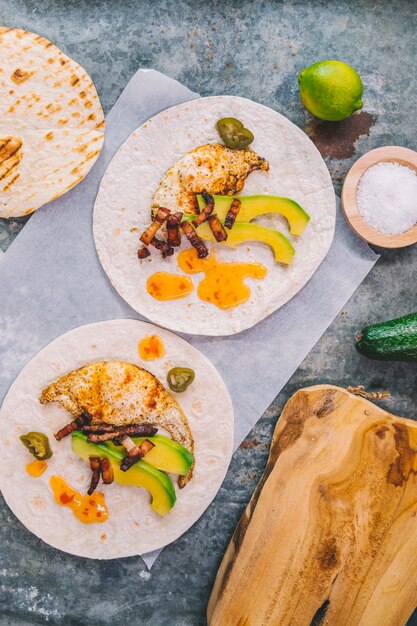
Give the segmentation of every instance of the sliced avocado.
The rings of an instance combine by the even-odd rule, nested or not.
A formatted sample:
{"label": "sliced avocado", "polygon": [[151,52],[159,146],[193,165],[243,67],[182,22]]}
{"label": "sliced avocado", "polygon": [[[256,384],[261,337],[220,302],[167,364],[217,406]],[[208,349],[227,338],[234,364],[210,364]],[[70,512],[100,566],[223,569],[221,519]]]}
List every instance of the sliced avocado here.
{"label": "sliced avocado", "polygon": [[[146,462],[160,470],[179,475],[187,475],[193,464],[194,460],[193,455],[185,448],[173,440],[162,435],[155,435],[151,437],[134,437],[133,440],[138,446],[146,439],[154,443],[155,447],[150,450],[146,455]],[[124,455],[124,449],[121,447],[116,447],[112,442],[107,442],[105,445]]]}
{"label": "sliced avocado", "polygon": [[[240,196],[236,197],[241,201],[240,209],[235,222],[250,222],[254,217],[265,214],[272,213],[277,213],[283,215],[288,221],[291,235],[301,235],[309,222],[310,217],[298,203],[289,198],[259,194],[251,196]],[[220,220],[224,221],[234,197],[213,195],[215,205],[214,210]],[[206,204],[202,196],[197,194],[197,198],[200,210],[204,208]]]}
{"label": "sliced avocado", "polygon": [[120,463],[125,455],[114,447],[110,448],[103,443],[95,444],[87,442],[87,436],[77,430],[72,435],[72,450],[82,458],[88,461],[91,456],[107,457],[111,462],[114,474],[114,478],[116,482],[122,485],[132,485],[145,488],[150,492],[152,498],[151,509],[163,517],[171,510],[175,503],[176,499],[176,495],[174,487],[171,480],[168,476],[145,461],[139,461],[126,472],[120,470]]}
{"label": "sliced avocado", "polygon": [[[270,246],[273,251],[275,259],[278,262],[289,265],[293,258],[295,251],[289,240],[283,234],[276,230],[264,227],[257,224],[253,224],[244,222],[235,222],[232,229],[226,231],[228,235],[227,240],[221,243],[234,248],[243,243],[247,243],[251,241],[259,241]],[[205,222],[197,228],[197,232],[201,238],[216,242],[208,222]]]}

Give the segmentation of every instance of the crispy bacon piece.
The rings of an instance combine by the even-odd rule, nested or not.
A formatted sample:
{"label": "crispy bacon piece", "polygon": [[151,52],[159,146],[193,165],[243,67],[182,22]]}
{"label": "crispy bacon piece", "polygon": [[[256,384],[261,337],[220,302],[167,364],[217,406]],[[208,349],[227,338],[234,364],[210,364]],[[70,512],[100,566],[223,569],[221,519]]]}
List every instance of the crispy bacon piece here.
{"label": "crispy bacon piece", "polygon": [[111,433],[95,434],[88,434],[87,441],[89,443],[98,443],[108,441],[114,439],[117,434],[113,432],[109,432]]}
{"label": "crispy bacon piece", "polygon": [[126,441],[122,442],[124,446],[128,449],[129,456],[125,457],[122,461],[120,467],[121,471],[126,471],[131,468],[134,464],[144,457],[154,446],[152,442],[148,440],[144,440],[138,447],[131,439],[130,442]]}
{"label": "crispy bacon piece", "polygon": [[155,237],[154,237],[151,242],[152,247],[153,246],[162,253],[162,257],[165,258],[174,254],[174,248],[170,246],[167,242],[160,240]]}
{"label": "crispy bacon piece", "polygon": [[59,441],[73,432],[73,431],[83,429],[81,428],[91,420],[87,413],[84,412],[74,420],[69,423],[56,433],[54,434],[55,440]]}
{"label": "crispy bacon piece", "polygon": [[136,455],[128,456],[123,459],[120,465],[120,469],[124,472],[128,470],[144,456],[141,452]]}
{"label": "crispy bacon piece", "polygon": [[131,425],[117,427],[113,426],[112,432],[94,433],[89,432],[87,439],[88,443],[98,443],[126,436],[152,436],[157,433],[157,428],[154,427],[147,424],[139,424],[135,425]]}
{"label": "crispy bacon piece", "polygon": [[137,254],[139,259],[142,260],[150,256],[150,252],[148,248],[145,246],[141,246],[143,247],[139,248]]}
{"label": "crispy bacon piece", "polygon": [[208,222],[210,227],[217,242],[221,242],[226,240],[228,236],[217,214],[213,214],[208,217]]}
{"label": "crispy bacon piece", "polygon": [[102,479],[104,484],[111,484],[114,480],[114,474],[112,466],[110,460],[106,457],[100,460],[100,470]]}
{"label": "crispy bacon piece", "polygon": [[141,452],[140,447],[136,445],[129,435],[125,435],[122,439],[121,441],[122,445],[126,450],[127,451],[129,456],[136,456],[140,454],[141,454]]}
{"label": "crispy bacon piece", "polygon": [[152,442],[147,439],[143,441],[140,446],[141,450],[145,456],[155,445]]}
{"label": "crispy bacon piece", "polygon": [[209,253],[209,252],[203,241],[196,232],[193,226],[188,222],[184,221],[181,223],[181,227],[187,238],[191,244],[197,251],[199,258],[205,258]]}
{"label": "crispy bacon piece", "polygon": [[152,222],[142,234],[141,233],[140,239],[144,244],[149,245],[159,229],[165,221],[170,213],[170,210],[165,208],[160,207],[157,211],[154,218]]}
{"label": "crispy bacon piece", "polygon": [[96,488],[99,482],[100,478],[100,468],[101,466],[99,457],[89,457],[90,465],[92,472],[92,476],[90,486],[87,492],[89,496],[92,495]]}
{"label": "crispy bacon piece", "polygon": [[80,428],[83,433],[93,433],[102,434],[110,432],[114,432],[115,428],[115,426],[110,424],[106,424],[102,423],[104,424],[88,424],[84,425]]}
{"label": "crispy bacon piece", "polygon": [[168,216],[166,224],[167,230],[167,242],[169,246],[175,247],[179,246],[181,242],[181,234],[179,226],[182,218],[182,212],[177,212]]}
{"label": "crispy bacon piece", "polygon": [[241,201],[239,199],[235,198],[232,202],[229,209],[224,222],[225,227],[229,229],[230,230],[233,226],[237,216],[240,210],[241,205]]}
{"label": "crispy bacon piece", "polygon": [[213,211],[214,209],[214,200],[213,196],[205,191],[203,191],[202,196],[206,203],[206,205],[195,220],[193,220],[192,225],[196,228],[200,225],[205,221],[206,221]]}

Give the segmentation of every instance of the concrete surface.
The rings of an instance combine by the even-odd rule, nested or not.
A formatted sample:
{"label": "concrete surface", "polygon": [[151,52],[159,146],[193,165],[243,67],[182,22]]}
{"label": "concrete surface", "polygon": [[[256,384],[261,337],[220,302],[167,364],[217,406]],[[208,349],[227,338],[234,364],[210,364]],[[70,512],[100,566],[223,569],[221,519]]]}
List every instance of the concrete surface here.
{"label": "concrete surface", "polygon": [[[152,67],[170,75],[203,95],[233,94],[246,96],[277,109],[313,136],[327,160],[338,192],[347,169],[356,158],[371,148],[388,144],[417,148],[415,59],[417,50],[417,6],[413,0],[372,1],[281,1],[133,0],[106,1],[87,0],[0,0],[0,23],[32,30],[48,37],[88,70],[96,84],[106,112],[138,67]],[[299,387],[325,381],[339,385],[362,384],[368,389],[390,389],[392,398],[384,403],[389,410],[408,417],[416,417],[417,391],[417,364],[373,363],[359,356],[353,348],[353,338],[363,325],[416,310],[417,246],[397,251],[383,251],[380,261],[236,453],[225,482],[211,508],[186,535],[165,550],[150,573],[137,557],[110,562],[90,561],[68,556],[44,545],[23,528],[2,502],[0,513],[0,626],[26,626],[38,624],[97,626],[149,624],[156,626],[196,626],[205,624],[205,607],[219,562],[239,518],[261,474],[265,463],[272,430],[285,402]],[[301,68],[322,58],[338,58],[356,66],[365,81],[365,114],[331,129],[314,124],[299,101],[296,77]],[[5,251],[24,223],[24,219],[0,223],[0,247]],[[408,625],[417,626],[417,613]]]}

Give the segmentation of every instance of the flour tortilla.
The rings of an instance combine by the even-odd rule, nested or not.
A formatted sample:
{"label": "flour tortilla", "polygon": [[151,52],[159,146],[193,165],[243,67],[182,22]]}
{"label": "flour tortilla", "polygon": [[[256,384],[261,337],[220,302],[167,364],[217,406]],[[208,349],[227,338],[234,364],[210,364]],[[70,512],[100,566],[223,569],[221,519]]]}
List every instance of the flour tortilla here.
{"label": "flour tortilla", "polygon": [[[135,310],[154,322],[176,331],[200,335],[229,335],[247,329],[277,310],[298,292],[311,277],[326,255],[333,239],[335,224],[335,195],[326,165],[314,145],[305,133],[280,114],[266,107],[243,98],[228,96],[218,96],[199,99],[170,108],[150,120],[133,133],[114,157],[102,180],[94,209],[94,237],[99,258],[111,282],[119,293]],[[237,117],[256,137],[251,147],[271,164],[269,172],[256,171],[250,174],[240,195],[263,193],[289,197],[297,201],[312,217],[302,237],[290,237],[285,218],[269,215],[256,219],[259,223],[279,229],[291,239],[296,251],[293,263],[288,267],[276,263],[269,247],[259,243],[243,244],[235,250],[219,244],[214,244],[218,257],[227,261],[259,261],[267,267],[268,273],[264,280],[246,279],[252,291],[250,299],[241,306],[225,311],[199,299],[195,291],[187,298],[162,302],[151,297],[146,290],[146,279],[156,271],[178,272],[176,255],[164,260],[156,252],[140,263],[137,257],[140,234],[150,222],[150,209],[153,197],[167,169],[188,151],[202,144],[220,141],[214,125],[218,118]],[[190,276],[196,286],[202,277],[201,273]],[[182,248],[190,247],[184,240]]]}
{"label": "flour tortilla", "polygon": [[[107,559],[131,556],[159,549],[176,539],[194,524],[214,498],[224,478],[231,458],[233,441],[233,411],[229,394],[217,370],[198,350],[176,335],[143,322],[132,320],[114,320],[82,326],[63,335],[44,348],[22,371],[7,394],[0,412],[0,488],[7,503],[19,520],[34,534],[55,548],[87,558]],[[143,489],[115,484],[98,487],[104,493],[109,512],[109,519],[101,524],[82,525],[67,507],[61,507],[54,500],[48,481],[53,474],[60,474],[71,485],[85,493],[91,476],[88,464],[71,451],[71,436],[56,442],[52,434],[73,419],[59,404],[40,405],[39,396],[43,388],[69,371],[90,362],[114,359],[131,362],[151,371],[165,385],[167,371],[175,365],[192,367],[196,374],[194,383],[182,394],[174,394],[188,420],[195,442],[195,467],[193,479],[180,491],[173,479],[178,499],[169,514],[163,519],[149,508],[150,493]],[[53,453],[46,472],[39,478],[29,477],[24,466],[33,459],[19,440],[19,435],[38,430],[48,435]],[[144,362],[139,358],[137,346],[140,339],[151,334],[159,334],[165,345],[166,353],[160,360]]]}
{"label": "flour tortilla", "polygon": [[104,116],[94,84],[83,68],[64,54],[52,43],[39,35],[19,29],[0,28],[0,87],[2,96],[0,100],[0,217],[6,218],[28,214],[64,193],[83,179],[89,171],[100,153],[104,138]]}

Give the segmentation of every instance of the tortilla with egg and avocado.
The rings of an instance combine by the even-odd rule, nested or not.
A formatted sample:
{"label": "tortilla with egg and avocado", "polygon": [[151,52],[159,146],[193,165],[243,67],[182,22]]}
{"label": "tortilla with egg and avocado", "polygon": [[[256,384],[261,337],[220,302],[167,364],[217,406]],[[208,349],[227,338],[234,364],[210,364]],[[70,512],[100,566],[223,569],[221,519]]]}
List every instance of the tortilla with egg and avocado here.
{"label": "tortilla with egg and avocado", "polygon": [[[278,309],[297,293],[313,275],[330,248],[335,228],[335,196],[329,173],[319,152],[305,133],[277,112],[244,98],[229,96],[216,96],[198,99],[165,110],[136,130],[115,155],[102,180],[94,208],[94,237],[99,258],[113,286],[134,309],[155,323],[180,332],[205,335],[230,335],[251,327]],[[268,243],[273,246],[279,238],[287,243],[290,258],[277,262],[277,256],[264,242],[252,240],[254,229],[237,223],[228,233],[229,241],[222,243],[204,239],[204,243],[222,262],[259,263],[265,268],[265,277],[244,279],[252,292],[243,304],[224,310],[198,297],[197,288],[204,274],[184,275],[178,265],[179,253],[191,246],[182,232],[181,244],[172,254],[164,248],[164,242],[142,260],[137,260],[141,234],[149,227],[152,211],[164,206],[171,211],[189,210],[191,195],[183,194],[184,184],[194,180],[199,184],[192,189],[201,194],[201,185],[218,200],[218,195],[241,198],[257,195],[287,198],[309,215],[310,221],[301,234],[297,234],[283,214],[273,213],[265,203],[266,214],[251,219],[251,224],[265,227],[261,235],[275,233]],[[147,289],[148,280],[158,272],[162,272],[186,276],[195,286],[184,291],[185,297],[161,301],[152,296]],[[222,118],[236,118],[254,135],[254,141],[243,150],[231,150],[223,146],[215,124]],[[233,248],[226,244],[233,242],[236,225],[240,231],[238,239],[245,242]],[[209,224],[203,223],[196,232],[203,228],[210,238]]]}
{"label": "tortilla with egg and avocado", "polygon": [[[224,478],[231,458],[233,442],[233,411],[229,394],[216,369],[201,353],[185,341],[170,332],[136,320],[114,320],[79,327],[59,337],[32,359],[19,375],[7,394],[0,412],[0,487],[7,504],[23,524],[38,537],[56,548],[87,558],[108,559],[142,554],[161,548],[176,539],[192,526],[214,498]],[[84,495],[92,481],[89,463],[92,454],[89,445],[94,455],[103,458],[103,449],[114,470],[114,480],[110,485],[101,480],[95,490],[104,495],[109,518],[101,523],[82,524],[68,507],[56,503],[50,480],[63,480]],[[102,423],[118,427],[148,424],[159,429],[157,434],[149,433],[143,437],[131,435],[137,445],[147,439],[156,446],[127,471],[120,471],[124,448],[116,440],[87,443],[89,428],[61,433],[80,411],[86,411],[90,417],[91,431],[96,435],[95,426]],[[52,456],[46,459],[47,469],[36,479],[24,469],[34,458],[18,438],[29,433],[41,433],[48,437]],[[169,473],[170,465],[158,465],[155,452],[161,444],[179,450],[185,459],[184,468],[174,475]],[[143,361],[138,355],[138,344],[143,338],[155,334],[162,340],[165,352],[157,361]],[[195,376],[191,384],[181,393],[168,392],[167,375],[174,367],[191,368]],[[143,472],[150,476],[149,485],[143,478]]]}
{"label": "tortilla with egg and avocado", "polygon": [[104,116],[94,84],[85,70],[44,37],[21,29],[0,27],[0,85],[2,96],[0,102],[0,217],[5,218],[28,215],[43,205],[55,199],[77,184],[86,176],[98,157],[104,141]]}

